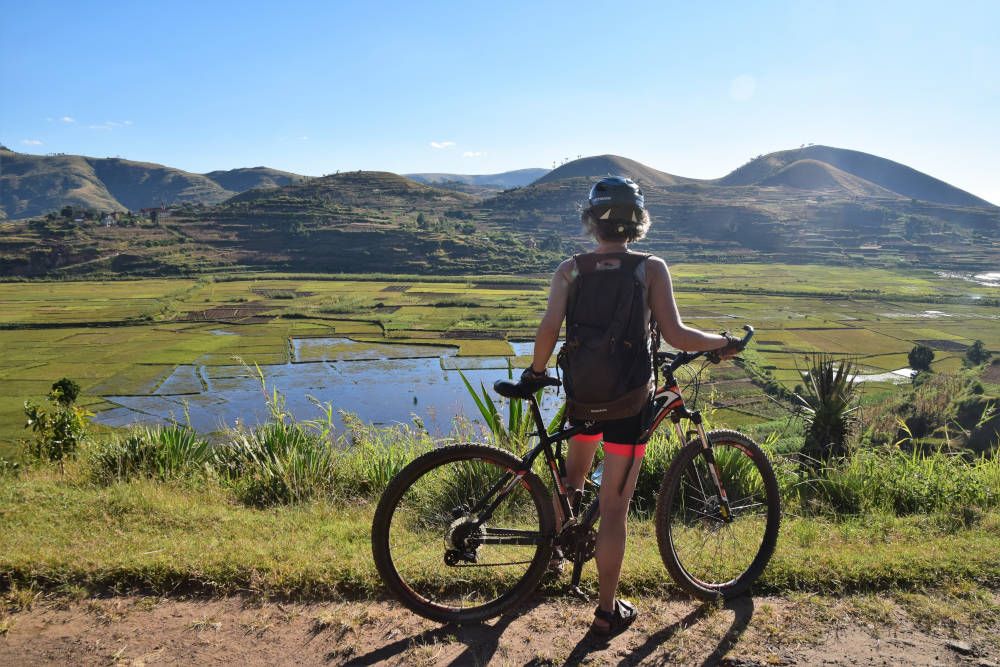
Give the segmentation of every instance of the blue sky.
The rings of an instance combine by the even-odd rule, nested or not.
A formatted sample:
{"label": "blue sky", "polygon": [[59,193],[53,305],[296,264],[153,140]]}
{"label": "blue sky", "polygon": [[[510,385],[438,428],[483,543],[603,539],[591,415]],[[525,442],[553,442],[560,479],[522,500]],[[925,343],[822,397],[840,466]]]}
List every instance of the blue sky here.
{"label": "blue sky", "polygon": [[0,0],[0,141],[14,150],[36,153],[63,152],[151,161],[199,172],[260,164],[315,175],[350,169],[489,173],[530,166],[546,167],[578,155],[619,153],[673,174],[717,178],[756,155],[812,142],[862,150],[900,161],[1000,204],[1000,38],[1000,3],[846,2],[477,2],[73,2]]}

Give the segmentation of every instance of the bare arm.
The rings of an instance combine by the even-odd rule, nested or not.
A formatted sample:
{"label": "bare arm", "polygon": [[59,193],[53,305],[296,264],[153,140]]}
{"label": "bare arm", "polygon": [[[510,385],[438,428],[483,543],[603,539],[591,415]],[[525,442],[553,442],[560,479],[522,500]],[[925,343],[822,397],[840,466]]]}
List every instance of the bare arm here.
{"label": "bare arm", "polygon": [[658,257],[651,257],[647,262],[647,276],[649,288],[649,304],[653,315],[665,340],[675,348],[686,351],[710,351],[724,347],[728,341],[723,336],[704,332],[698,329],[687,326],[682,322],[673,293],[672,282],[666,263]]}
{"label": "bare arm", "polygon": [[559,266],[554,275],[550,287],[547,308],[536,333],[531,370],[540,373],[544,371],[558,341],[560,330],[565,317],[570,285],[574,277],[572,272],[575,268],[575,262],[571,259],[567,259]]}

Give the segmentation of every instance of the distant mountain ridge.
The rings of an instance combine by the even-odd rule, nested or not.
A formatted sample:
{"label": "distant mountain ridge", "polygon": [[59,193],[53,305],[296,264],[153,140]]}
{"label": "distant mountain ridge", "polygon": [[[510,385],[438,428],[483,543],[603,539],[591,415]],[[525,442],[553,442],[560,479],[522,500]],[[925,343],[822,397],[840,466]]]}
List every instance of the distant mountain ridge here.
{"label": "distant mountain ridge", "polygon": [[504,189],[524,186],[534,182],[550,171],[542,168],[526,168],[501,173],[480,175],[469,175],[445,173],[418,173],[404,174],[407,178],[431,185],[440,185],[448,183],[459,183],[478,186],[493,187]]}
{"label": "distant mountain ridge", "polygon": [[[801,192],[825,192],[865,198],[903,198],[956,206],[993,207],[991,203],[961,189],[898,162],[853,150],[816,145],[762,155],[718,179],[695,179],[667,173],[622,156],[604,155],[587,157],[568,162],[551,171],[535,168],[480,175],[437,173],[416,173],[405,176],[410,180],[487,199],[510,189],[558,184],[569,179],[592,179],[611,174],[626,175],[636,179],[643,187],[722,193],[719,188],[784,188]],[[0,219],[19,219],[37,216],[68,205],[110,211],[183,203],[217,204],[248,190],[294,185],[308,180],[305,176],[261,166],[198,174],[158,164],[115,158],[99,158],[71,155],[35,155],[19,153],[0,147]],[[537,192],[551,198],[552,189]]]}
{"label": "distant mountain ridge", "polygon": [[446,179],[433,186],[390,172],[352,171],[236,193],[233,189],[258,184],[274,185],[296,176],[263,168],[194,174],[147,163],[66,156],[31,161],[9,151],[2,152],[3,204],[17,215],[39,200],[56,209],[71,198],[99,203],[103,211],[152,199],[159,201],[217,201],[204,207],[171,206],[155,219],[139,217],[105,225],[62,217],[0,224],[0,275],[175,275],[234,270],[456,274],[549,272],[566,254],[584,251],[590,243],[579,223],[580,208],[594,179],[609,174],[631,176],[640,182],[653,223],[637,249],[658,254],[669,262],[813,262],[831,265],[915,266],[972,272],[995,269],[1000,259],[1000,208],[919,171],[877,156],[822,145],[762,155],[718,179],[694,179],[670,174],[618,155],[591,156],[565,164],[526,185],[502,189]]}
{"label": "distant mountain ridge", "polygon": [[211,204],[218,203],[248,189],[276,187],[302,181],[308,177],[263,167],[246,168],[198,174],[158,164],[115,158],[97,158],[73,155],[36,155],[19,153],[0,147],[0,215],[12,219],[34,217],[70,205],[102,211],[135,210],[154,206],[188,202]]}
{"label": "distant mountain ridge", "polygon": [[863,152],[820,145],[814,145],[797,149],[775,152],[755,159],[714,182],[719,185],[730,186],[762,184],[799,161],[807,160],[818,163],[823,163],[899,196],[944,204],[963,206],[994,206],[990,202],[903,164]]}
{"label": "distant mountain ridge", "polygon": [[628,158],[614,155],[600,155],[573,160],[562,165],[535,181],[535,185],[553,182],[569,178],[598,178],[608,175],[626,175],[645,185],[654,185],[664,187],[682,184],[701,182],[697,179],[687,178],[663,172]]}

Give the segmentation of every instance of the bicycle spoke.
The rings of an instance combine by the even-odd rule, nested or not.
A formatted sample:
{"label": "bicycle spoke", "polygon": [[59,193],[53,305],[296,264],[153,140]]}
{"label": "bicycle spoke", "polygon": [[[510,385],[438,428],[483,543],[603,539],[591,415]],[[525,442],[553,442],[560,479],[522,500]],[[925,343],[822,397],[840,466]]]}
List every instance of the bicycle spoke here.
{"label": "bicycle spoke", "polygon": [[767,523],[767,498],[764,491],[765,485],[759,468],[744,450],[724,442],[711,442],[721,485],[734,500],[728,504],[728,517],[722,517],[722,501],[706,457],[700,449],[692,457],[680,475],[667,522],[673,556],[686,573],[702,586],[719,587],[727,586],[743,574],[754,560],[763,541]]}
{"label": "bicycle spoke", "polygon": [[456,461],[431,469],[415,480],[397,503],[389,528],[389,543],[393,567],[408,589],[422,600],[451,609],[465,609],[483,606],[507,592],[511,586],[525,576],[545,538],[540,529],[538,508],[526,486],[516,485],[501,499],[490,520],[481,524],[468,511],[483,499],[481,495],[509,472],[506,468],[478,458]]}

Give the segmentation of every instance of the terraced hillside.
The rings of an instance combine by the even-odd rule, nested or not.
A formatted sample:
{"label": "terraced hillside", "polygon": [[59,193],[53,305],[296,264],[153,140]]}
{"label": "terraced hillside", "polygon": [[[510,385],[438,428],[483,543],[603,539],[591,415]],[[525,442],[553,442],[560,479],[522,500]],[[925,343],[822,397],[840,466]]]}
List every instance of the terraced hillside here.
{"label": "terraced hillside", "polygon": [[[474,183],[465,185],[473,194],[428,185],[388,172],[348,172],[241,194],[213,206],[191,204],[168,207],[153,220],[134,220],[127,230],[90,221],[51,219],[0,223],[0,275],[186,274],[237,269],[300,270],[335,272],[440,273],[548,272],[564,256],[589,245],[578,222],[580,206],[594,178],[611,173],[633,176],[642,184],[654,224],[639,249],[655,252],[670,261],[820,262],[833,265],[916,266],[976,272],[994,270],[1000,262],[1000,209],[928,175],[876,156],[819,146],[765,155],[716,180],[697,180],[675,176],[617,156],[598,156],[567,163],[527,186],[507,190],[486,198]],[[80,170],[81,188],[97,189],[103,181],[86,178]],[[271,175],[235,173],[230,184]],[[68,160],[65,168],[83,170],[79,161]],[[114,162],[100,168],[113,174]]]}
{"label": "terraced hillside", "polygon": [[671,259],[762,261],[820,261],[838,264],[896,264],[917,262],[925,266],[978,269],[994,267],[1000,258],[1000,208],[944,182],[900,164],[861,152],[818,146],[764,155],[717,180],[695,180],[673,176],[617,156],[601,156],[569,162],[527,187],[503,193],[481,204],[486,220],[544,238],[576,231],[579,207],[592,180],[610,173],[633,177],[642,185],[654,223],[643,247]]}

